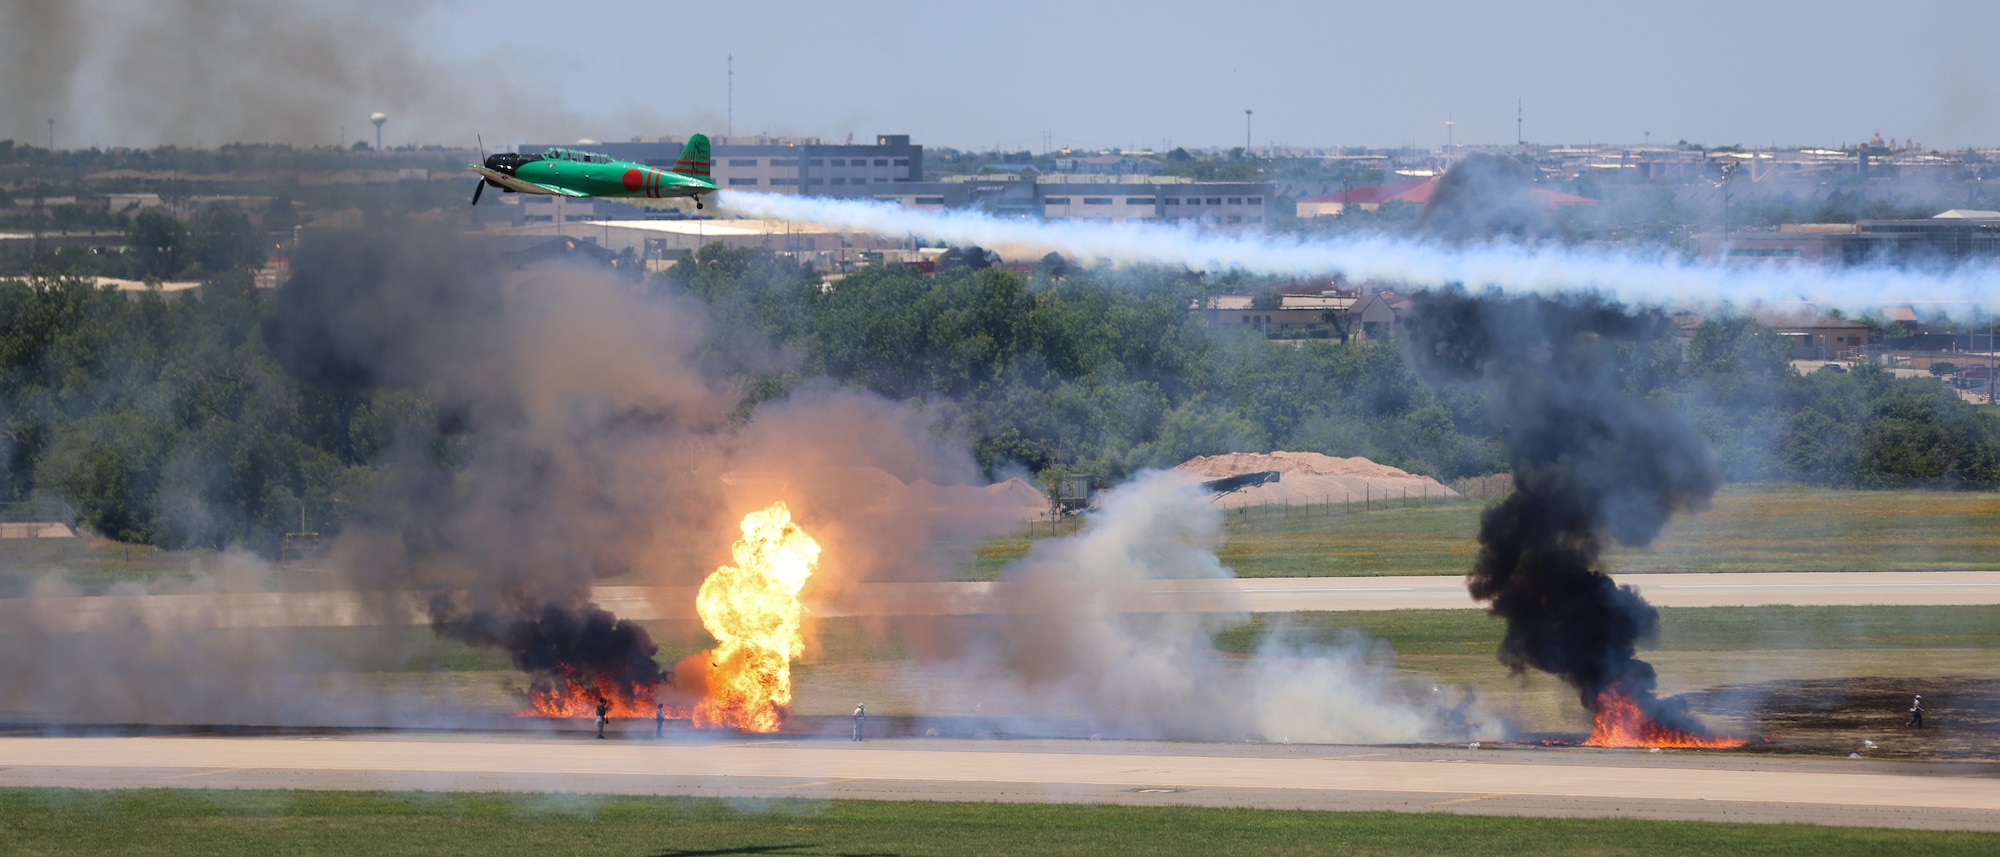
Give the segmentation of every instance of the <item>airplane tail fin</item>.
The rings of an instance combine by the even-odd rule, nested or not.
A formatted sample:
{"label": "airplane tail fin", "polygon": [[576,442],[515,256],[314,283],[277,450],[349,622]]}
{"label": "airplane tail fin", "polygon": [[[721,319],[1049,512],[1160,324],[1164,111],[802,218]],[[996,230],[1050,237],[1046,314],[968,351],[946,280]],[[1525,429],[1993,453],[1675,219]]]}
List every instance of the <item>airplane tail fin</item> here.
{"label": "airplane tail fin", "polygon": [[676,174],[712,182],[709,139],[704,135],[697,133],[689,138],[671,171]]}

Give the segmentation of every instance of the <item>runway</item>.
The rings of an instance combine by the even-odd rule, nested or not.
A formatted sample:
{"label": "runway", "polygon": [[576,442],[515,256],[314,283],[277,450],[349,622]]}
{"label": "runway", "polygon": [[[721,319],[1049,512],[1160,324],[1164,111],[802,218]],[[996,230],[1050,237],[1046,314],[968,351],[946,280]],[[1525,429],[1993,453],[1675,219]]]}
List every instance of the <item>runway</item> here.
{"label": "runway", "polygon": [[[31,613],[36,621],[55,630],[85,631],[111,623],[139,621],[158,626],[209,628],[288,627],[335,627],[426,623],[415,597],[397,593],[366,595],[347,592],[254,592],[45,598],[34,601],[0,598],[0,621]],[[2000,605],[2000,571],[1926,571],[1922,572],[1839,572],[1632,574],[1614,576],[1660,607],[1927,605]],[[1461,576],[1274,578],[1147,581],[1118,588],[1078,589],[1093,604],[1127,612],[1271,612],[1481,608],[1468,597]],[[866,583],[831,593],[807,593],[810,612],[819,617],[976,615],[1028,610],[1007,582]],[[694,587],[600,586],[592,591],[594,601],[620,617],[642,620],[693,620]]]}
{"label": "runway", "polygon": [[250,737],[0,738],[0,786],[367,789],[568,792],[738,797],[1168,804],[1550,816],[1605,816],[1983,830],[2000,830],[2000,766],[1777,758],[1735,753],[1612,751],[1575,748],[1360,747],[1063,741],[845,740],[695,736],[658,741],[643,737],[445,735]]}

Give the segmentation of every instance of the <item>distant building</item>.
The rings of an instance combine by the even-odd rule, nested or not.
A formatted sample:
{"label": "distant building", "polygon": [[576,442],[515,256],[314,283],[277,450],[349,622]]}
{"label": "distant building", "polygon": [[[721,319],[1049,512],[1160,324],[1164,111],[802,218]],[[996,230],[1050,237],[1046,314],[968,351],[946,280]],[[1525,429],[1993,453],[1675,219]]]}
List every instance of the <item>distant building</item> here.
{"label": "distant building", "polygon": [[[1365,211],[1373,211],[1390,202],[1407,202],[1420,207],[1429,203],[1438,186],[1439,176],[1411,178],[1385,184],[1333,193],[1302,200],[1297,205],[1297,216],[1301,218],[1337,216],[1351,205]],[[1530,195],[1547,206],[1580,205],[1595,205],[1597,200],[1537,187],[1529,190]]]}
{"label": "distant building", "polygon": [[1357,316],[1361,337],[1370,340],[1385,340],[1393,337],[1400,329],[1403,317],[1411,306],[1411,300],[1392,290],[1384,289],[1373,293],[1362,303]]}
{"label": "distant building", "polygon": [[1349,205],[1364,211],[1374,211],[1387,202],[1406,201],[1420,206],[1428,200],[1436,177],[1420,177],[1328,194],[1298,201],[1296,213],[1299,218],[1339,216]]}
{"label": "distant building", "polygon": [[1210,324],[1217,327],[1239,327],[1255,330],[1273,338],[1338,338],[1342,333],[1335,325],[1346,328],[1348,337],[1358,335],[1351,325],[1351,312],[1360,300],[1359,292],[1348,289],[1340,276],[1287,283],[1257,291],[1215,296],[1206,299],[1205,312]]}
{"label": "distant building", "polygon": [[1048,176],[1035,183],[1041,218],[1053,220],[1076,220],[1088,222],[1160,222],[1248,228],[1259,232],[1270,222],[1274,196],[1269,182],[1199,182],[1171,177],[1132,178],[1125,180],[1101,180],[1077,176]]}
{"label": "distant building", "polygon": [[1784,224],[1776,231],[1754,230],[1702,233],[1698,238],[1698,253],[1703,260],[1726,263],[1756,263],[1791,261],[1806,263],[1856,265],[1874,263],[1951,262],[1970,260],[2000,260],[2000,212],[1973,210],[1951,210],[1925,220],[1869,220],[1851,224]]}
{"label": "distant building", "polygon": [[1826,316],[1811,306],[1792,310],[1778,309],[1760,309],[1752,312],[1753,320],[1772,328],[1791,344],[1791,360],[1826,360],[1851,359],[1864,353],[1868,343],[1869,327],[1862,322]]}
{"label": "distant building", "polygon": [[530,251],[533,260],[550,256],[554,250],[601,260],[619,257],[629,250],[635,263],[649,270],[661,270],[707,244],[718,243],[732,249],[763,248],[795,258],[823,272],[842,272],[882,259],[885,252],[906,250],[907,236],[882,236],[838,230],[806,223],[738,219],[722,220],[685,218],[600,220],[583,223],[537,221],[506,227],[494,222],[486,230],[467,236],[496,255]]}
{"label": "distant building", "polygon": [[1067,157],[1054,159],[1053,165],[1055,172],[1119,176],[1134,175],[1142,176],[1159,174],[1164,171],[1165,163],[1155,158],[1113,154]]}

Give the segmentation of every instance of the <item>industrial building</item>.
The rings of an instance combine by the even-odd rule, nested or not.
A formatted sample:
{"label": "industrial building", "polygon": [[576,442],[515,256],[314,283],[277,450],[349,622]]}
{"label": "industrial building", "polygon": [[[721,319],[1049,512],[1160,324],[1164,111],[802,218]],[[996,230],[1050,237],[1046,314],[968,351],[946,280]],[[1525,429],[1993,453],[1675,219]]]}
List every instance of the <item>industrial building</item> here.
{"label": "industrial building", "polygon": [[[1316,338],[1343,337],[1342,331],[1347,328],[1349,315],[1361,300],[1361,292],[1348,288],[1344,278],[1336,276],[1274,285],[1258,291],[1209,296],[1205,300],[1205,314],[1209,325],[1219,327],[1238,327],[1257,331],[1273,338]],[[1346,330],[1345,336],[1357,336],[1360,331]]]}
{"label": "industrial building", "polygon": [[1951,210],[1924,220],[1866,220],[1851,224],[1784,224],[1776,230],[1738,230],[1700,234],[1697,253],[1706,261],[1738,264],[1785,262],[1856,265],[1875,263],[1893,264],[2000,260],[2000,211]]}

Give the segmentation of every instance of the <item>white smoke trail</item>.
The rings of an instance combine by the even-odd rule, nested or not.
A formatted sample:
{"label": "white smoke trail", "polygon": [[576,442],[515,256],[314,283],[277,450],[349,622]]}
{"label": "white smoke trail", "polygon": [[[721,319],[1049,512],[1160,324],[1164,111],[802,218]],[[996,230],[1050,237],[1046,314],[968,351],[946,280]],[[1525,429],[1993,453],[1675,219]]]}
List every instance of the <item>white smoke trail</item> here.
{"label": "white smoke trail", "polygon": [[1600,291],[1628,302],[1648,305],[1789,303],[1807,301],[1859,315],[1896,303],[1919,301],[1986,312],[2000,309],[2000,269],[1973,266],[1936,274],[1880,266],[1828,269],[1798,265],[1726,268],[1611,249],[1491,244],[1460,248],[1396,237],[1372,236],[1315,241],[1257,235],[1216,234],[1185,226],[1004,220],[973,211],[924,212],[876,200],[842,200],[755,193],[723,193],[717,203],[733,213],[762,218],[799,221],[884,235],[911,235],[952,244],[976,244],[1018,259],[1055,252],[1084,259],[1282,275],[1342,274],[1352,279],[1419,287],[1461,284],[1474,289],[1493,287],[1512,292]]}

